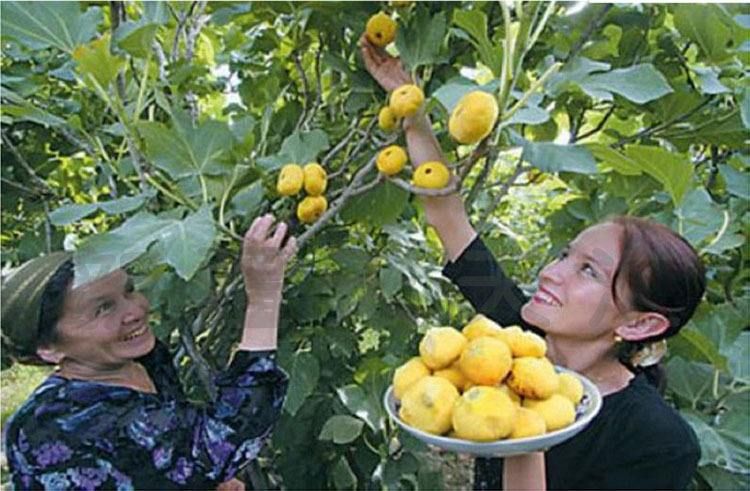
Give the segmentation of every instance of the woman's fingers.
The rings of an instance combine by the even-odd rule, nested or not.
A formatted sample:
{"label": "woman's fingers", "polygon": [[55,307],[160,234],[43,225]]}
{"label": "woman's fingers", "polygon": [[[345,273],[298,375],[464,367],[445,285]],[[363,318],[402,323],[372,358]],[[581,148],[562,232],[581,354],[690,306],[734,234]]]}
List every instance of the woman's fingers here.
{"label": "woman's fingers", "polygon": [[285,246],[281,250],[281,256],[282,260],[286,263],[296,254],[297,250],[297,243],[295,237],[290,237],[287,242]]}
{"label": "woman's fingers", "polygon": [[275,249],[279,248],[287,232],[288,228],[287,224],[283,222],[277,223],[277,225],[275,230],[273,234],[267,244]]}
{"label": "woman's fingers", "polygon": [[273,224],[274,218],[272,214],[266,214],[266,215],[256,218],[251,225],[245,235],[245,239],[255,242],[265,241],[271,226]]}

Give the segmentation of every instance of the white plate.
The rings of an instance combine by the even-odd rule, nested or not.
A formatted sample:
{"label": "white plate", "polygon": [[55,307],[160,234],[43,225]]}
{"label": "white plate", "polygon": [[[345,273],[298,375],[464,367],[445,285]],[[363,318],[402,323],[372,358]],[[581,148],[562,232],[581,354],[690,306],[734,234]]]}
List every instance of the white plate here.
{"label": "white plate", "polygon": [[422,431],[407,424],[398,417],[398,409],[399,405],[393,394],[393,387],[389,386],[384,395],[384,403],[386,410],[393,421],[404,430],[425,443],[447,451],[488,457],[492,456],[497,457],[515,455],[544,450],[568,440],[585,428],[602,408],[602,397],[596,386],[587,379],[579,374],[560,367],[556,367],[558,372],[570,372],[581,380],[584,390],[583,398],[576,408],[576,419],[573,424],[559,430],[547,433],[539,436],[512,440],[505,439],[492,442],[478,442],[435,435]]}

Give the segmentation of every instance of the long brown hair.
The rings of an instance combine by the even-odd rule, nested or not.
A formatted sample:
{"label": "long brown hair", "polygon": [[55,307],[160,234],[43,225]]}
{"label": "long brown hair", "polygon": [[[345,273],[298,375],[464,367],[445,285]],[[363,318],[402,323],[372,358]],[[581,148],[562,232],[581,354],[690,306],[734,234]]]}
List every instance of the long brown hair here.
{"label": "long brown hair", "polygon": [[[696,251],[687,240],[666,226],[646,219],[628,216],[615,216],[606,221],[622,226],[620,261],[613,276],[612,293],[616,303],[623,303],[617,292],[616,286],[620,280],[628,286],[630,294],[629,303],[631,308],[643,312],[654,312],[664,315],[669,321],[669,328],[662,333],[637,343],[625,343],[620,352],[620,360],[631,368],[629,361],[630,355],[645,344],[674,336],[689,320],[702,299],[706,287],[705,268]],[[658,386],[664,386],[663,371],[659,366],[645,371],[651,382]]]}

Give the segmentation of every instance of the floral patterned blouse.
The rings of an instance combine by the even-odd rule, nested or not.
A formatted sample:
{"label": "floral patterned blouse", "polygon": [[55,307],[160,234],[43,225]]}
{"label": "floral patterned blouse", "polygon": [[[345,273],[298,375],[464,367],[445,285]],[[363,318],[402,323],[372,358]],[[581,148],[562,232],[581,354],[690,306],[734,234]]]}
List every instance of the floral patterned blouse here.
{"label": "floral patterned blouse", "polygon": [[276,365],[274,352],[237,352],[229,367],[216,377],[217,396],[212,404],[202,406],[189,402],[184,395],[166,347],[158,341],[155,349],[139,360],[148,371],[157,389],[157,394],[145,393],[124,387],[80,380],[69,380],[56,375],[48,377],[13,416],[8,423],[5,436],[6,453],[11,474],[12,489],[88,490],[99,489],[215,489],[217,484],[233,478],[241,467],[256,456],[280,414],[288,383],[287,375]]}

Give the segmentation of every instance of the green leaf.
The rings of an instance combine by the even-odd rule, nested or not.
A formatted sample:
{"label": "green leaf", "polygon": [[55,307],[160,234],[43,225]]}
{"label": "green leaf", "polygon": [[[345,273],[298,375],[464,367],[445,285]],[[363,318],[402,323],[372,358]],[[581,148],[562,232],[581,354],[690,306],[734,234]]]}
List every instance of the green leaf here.
{"label": "green leaf", "polygon": [[382,226],[396,221],[403,211],[408,201],[409,193],[388,181],[348,201],[341,213],[342,218],[347,221],[361,221],[374,226]]}
{"label": "green leaf", "polygon": [[140,256],[158,239],[168,221],[147,213],[139,213],[129,219],[120,227],[107,233],[92,236],[81,245],[74,255],[75,273],[74,286],[79,286],[124,266]]}
{"label": "green leaf", "polygon": [[77,62],[76,71],[83,77],[84,81],[88,82],[88,77],[95,79],[102,88],[106,89],[109,85],[116,77],[120,69],[126,66],[126,59],[112,55],[110,51],[110,38],[109,34],[105,34],[104,36],[87,44],[76,47],[72,54],[73,59]]}
{"label": "green leaf", "polygon": [[659,147],[639,145],[632,145],[625,149],[625,156],[640,168],[660,182],[670,194],[675,205],[680,204],[691,183],[693,174],[693,167],[688,156],[674,152],[670,152]]}
{"label": "green leaf", "polygon": [[12,37],[30,49],[38,50],[52,46],[71,54],[78,44],[89,42],[95,35],[99,24],[102,20],[101,10],[97,7],[89,7],[83,14],[80,10],[80,3],[71,1],[55,2],[32,2],[2,1],[0,5],[0,19],[3,36]]}
{"label": "green leaf", "polygon": [[284,140],[281,147],[280,154],[285,155],[293,162],[303,165],[309,162],[316,161],[320,153],[329,148],[330,145],[326,133],[319,129],[308,132],[295,132]]}
{"label": "green leaf", "polygon": [[612,70],[606,73],[599,73],[588,76],[578,84],[589,96],[606,100],[613,100],[612,92],[618,94],[636,103],[641,104],[652,101],[672,92],[671,88],[662,74],[651,64],[639,64],[627,68]]}
{"label": "green leaf", "polygon": [[320,440],[332,441],[337,444],[347,444],[355,440],[361,434],[364,423],[359,419],[346,415],[334,415],[326,421],[319,435]]}
{"label": "green leaf", "polygon": [[712,464],[735,473],[747,473],[747,469],[750,468],[750,434],[747,430],[750,411],[750,399],[746,392],[731,395],[724,402],[725,411],[710,424],[693,412],[681,412],[694,429],[701,445],[701,458],[698,466]]}
{"label": "green leaf", "polygon": [[231,169],[223,162],[223,158],[234,142],[234,138],[226,123],[213,120],[209,120],[196,127],[184,122],[179,122],[179,117],[174,117],[175,128],[170,129],[160,123],[154,122],[142,122],[138,124],[139,131],[146,143],[147,154],[153,161],[156,166],[165,171],[175,179],[206,174],[213,175],[230,173]]}
{"label": "green leaf", "polygon": [[159,249],[165,262],[173,267],[179,276],[185,280],[190,280],[205,260],[216,236],[216,230],[211,212],[208,207],[204,207],[182,220],[172,220],[168,226],[164,228],[159,238]]}
{"label": "green leaf", "polygon": [[308,352],[300,352],[295,355],[292,364],[290,372],[290,381],[286,399],[284,403],[284,408],[290,415],[294,416],[303,404],[306,399],[314,390],[318,384],[319,375],[320,369],[318,359],[312,354]]}
{"label": "green leaf", "polygon": [[488,38],[486,14],[480,10],[471,10],[455,9],[453,15],[453,23],[464,31],[470,36],[470,40],[477,50],[481,61],[492,70],[493,74],[497,77],[501,75],[503,51],[499,45],[494,45]]}
{"label": "green leaf", "polygon": [[376,397],[369,397],[360,386],[352,384],[335,389],[341,401],[347,408],[351,412],[361,419],[375,432],[381,431],[384,426],[384,415],[378,400]]}
{"label": "green leaf", "polygon": [[593,174],[597,172],[596,164],[591,154],[584,145],[566,145],[544,142],[532,142],[516,136],[512,138],[514,143],[521,142],[523,149],[521,159],[528,162],[535,167],[545,172],[553,173],[558,172],[570,172],[586,174]]}
{"label": "green leaf", "polygon": [[697,44],[710,62],[717,64],[725,60],[729,55],[726,48],[728,43],[731,39],[731,31],[724,21],[724,17],[719,14],[719,5],[691,4],[673,5],[674,25],[681,34]]}
{"label": "green leaf", "polygon": [[357,489],[357,477],[350,465],[346,457],[342,454],[336,462],[332,471],[335,489]]}
{"label": "green leaf", "polygon": [[72,204],[64,205],[50,213],[49,217],[51,225],[60,226],[67,225],[76,222],[93,213],[99,208],[97,203],[88,203],[84,204]]}
{"label": "green leaf", "polygon": [[[20,120],[24,120],[34,122],[45,126],[56,127],[63,126],[67,124],[65,120],[42,109],[33,104],[23,97],[4,86],[0,86],[0,91],[3,101],[2,109],[4,117],[10,115]],[[5,101],[7,101],[13,104],[9,104]]]}
{"label": "green leaf", "polygon": [[115,33],[115,40],[118,46],[135,57],[140,58],[146,58],[152,54],[152,43],[156,35],[159,25],[155,23],[142,24],[130,21],[120,25]]}
{"label": "green leaf", "polygon": [[391,299],[394,295],[400,291],[403,285],[403,277],[400,271],[391,267],[387,267],[380,270],[379,275],[379,280],[381,292],[387,299]]}
{"label": "green leaf", "polygon": [[[706,394],[710,392],[713,381],[714,370],[711,366],[706,364],[688,361],[678,356],[672,356],[666,365],[668,385],[669,390],[675,393],[687,405],[691,407],[696,407]],[[671,338],[669,342],[671,348],[672,342],[675,338]]]}
{"label": "green leaf", "polygon": [[724,214],[720,207],[713,203],[710,196],[704,188],[692,189],[687,195],[682,205],[674,210],[674,212],[677,218],[678,232],[689,241],[696,246],[709,237],[719,232],[724,222]]}
{"label": "green leaf", "polygon": [[730,92],[729,88],[728,88],[719,81],[719,74],[717,70],[711,67],[699,67],[695,66],[691,69],[698,75],[701,91],[704,94],[718,94]]}
{"label": "green leaf", "polygon": [[75,204],[64,205],[50,213],[50,222],[56,226],[64,226],[78,221],[85,217],[90,215],[97,210],[101,210],[110,215],[120,214],[135,210],[143,204],[147,198],[152,197],[154,193],[146,193],[134,196],[128,196],[114,200],[97,203]]}
{"label": "green leaf", "polygon": [[594,143],[584,145],[594,156],[598,160],[600,161],[604,169],[611,169],[616,171],[625,176],[635,176],[642,175],[643,172],[638,162],[631,159],[627,156],[617,151],[606,145]]}
{"label": "green leaf", "polygon": [[264,193],[262,182],[259,180],[237,192],[230,202],[232,208],[236,215],[245,216],[251,215],[257,212],[257,210],[263,199]]}
{"label": "green leaf", "polygon": [[745,87],[739,91],[739,94],[737,98],[738,104],[740,107],[741,119],[745,128],[750,129],[750,87]]}
{"label": "green leaf", "polygon": [[750,332],[745,331],[740,333],[735,342],[730,347],[726,349],[726,354],[729,361],[730,372],[735,379],[747,385],[750,385]]}
{"label": "green leaf", "polygon": [[726,357],[720,354],[717,346],[706,336],[695,328],[688,326],[682,329],[677,336],[671,339],[669,345],[675,354],[692,361],[709,363],[721,371],[728,372],[728,366]]}
{"label": "green leaf", "polygon": [[554,97],[571,87],[580,85],[591,73],[609,70],[610,64],[591,60],[585,57],[576,57],[566,63],[562,70],[551,76],[548,82],[545,86],[547,93]]}
{"label": "green leaf", "polygon": [[431,65],[439,61],[439,56],[447,31],[447,22],[445,12],[440,12],[431,17],[428,8],[418,8],[416,14],[405,24],[401,25],[395,43],[402,60],[408,69],[413,70],[422,65]]}

